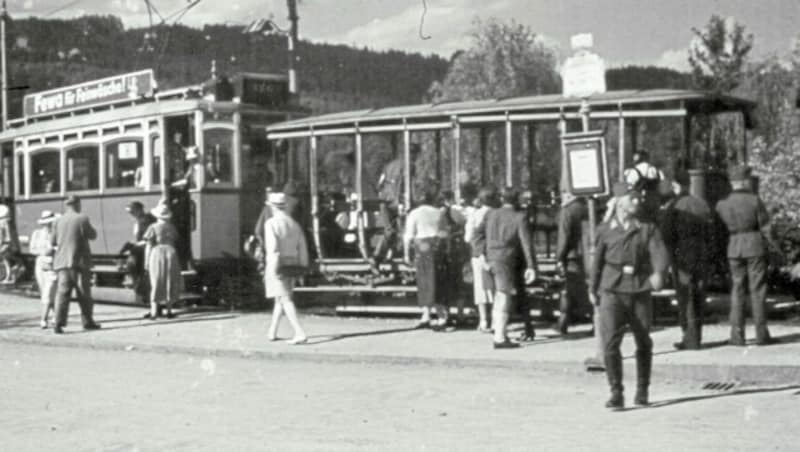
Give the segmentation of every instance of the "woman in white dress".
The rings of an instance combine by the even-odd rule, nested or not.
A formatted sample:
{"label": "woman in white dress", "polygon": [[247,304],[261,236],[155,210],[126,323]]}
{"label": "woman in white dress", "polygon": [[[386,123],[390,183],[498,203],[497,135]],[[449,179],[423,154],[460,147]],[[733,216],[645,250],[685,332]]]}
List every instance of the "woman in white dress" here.
{"label": "woman in white dress", "polygon": [[309,256],[304,233],[300,225],[286,213],[287,206],[285,193],[271,193],[268,198],[268,202],[273,209],[273,216],[266,221],[264,226],[265,250],[265,271],[264,275],[266,298],[274,298],[274,309],[268,333],[268,339],[273,341],[278,339],[277,335],[280,321],[283,315],[287,317],[294,331],[294,337],[286,342],[293,345],[307,343],[307,337],[298,320],[296,309],[292,296],[294,287],[298,276],[290,274],[286,269],[291,267],[298,268],[303,267],[307,268],[309,264]]}
{"label": "woman in white dress", "polygon": [[41,214],[40,219],[36,222],[41,226],[33,232],[31,236],[29,248],[31,253],[36,255],[35,266],[35,276],[40,295],[42,305],[42,309],[40,325],[42,329],[47,329],[49,313],[53,310],[56,290],[56,274],[53,270],[53,257],[54,249],[51,244],[52,224],[57,219],[58,215],[49,210],[44,210]]}

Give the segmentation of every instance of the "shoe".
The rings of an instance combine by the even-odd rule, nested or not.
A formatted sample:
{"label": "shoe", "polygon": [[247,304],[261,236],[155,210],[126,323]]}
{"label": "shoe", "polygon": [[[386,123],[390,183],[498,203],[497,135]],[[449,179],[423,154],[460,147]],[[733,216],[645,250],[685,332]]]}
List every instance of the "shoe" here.
{"label": "shoe", "polygon": [[165,317],[168,319],[173,319],[178,316],[177,315],[171,312],[168,312]]}
{"label": "shoe", "polygon": [[151,319],[153,317],[150,312],[146,312],[148,313],[144,314],[142,318],[145,319]]}
{"label": "shoe", "polygon": [[415,329],[426,329],[431,327],[431,323],[428,319],[428,321],[420,321],[415,325]]}
{"label": "shoe", "polygon": [[55,326],[54,329],[54,333],[57,334],[63,334],[64,332],[63,328],[59,326]]}
{"label": "shoe", "polygon": [[729,340],[728,341],[728,345],[741,347],[746,346],[745,340],[743,339],[731,339]]}
{"label": "shoe", "polygon": [[42,329],[47,329],[48,327],[48,322],[46,320],[42,320],[40,323],[41,330]]}
{"label": "shoe", "polygon": [[638,388],[635,394],[634,400],[634,404],[638,406],[645,406],[649,405],[648,388]]}
{"label": "shoe", "polygon": [[772,337],[768,337],[768,338],[756,342],[757,347],[758,346],[766,346],[776,344],[780,342]]}
{"label": "shoe", "polygon": [[492,329],[487,326],[482,326],[482,325],[477,328],[478,333],[479,332],[484,333],[492,333],[493,331]]}
{"label": "shoe", "polygon": [[88,331],[89,330],[97,330],[101,329],[101,325],[99,323],[93,322],[86,325],[84,325],[83,329]]}
{"label": "shoe", "polygon": [[501,342],[494,342],[493,344],[493,348],[496,349],[510,349],[519,348],[521,344],[514,342],[510,341],[506,339],[505,341]]}
{"label": "shoe", "polygon": [[520,342],[531,342],[535,340],[535,331],[533,330],[528,330],[530,331],[525,331],[520,334],[518,338],[519,343]]}
{"label": "shoe", "polygon": [[302,337],[298,338],[294,338],[290,340],[287,341],[287,344],[292,345],[297,345],[306,344],[308,341],[307,337]]}
{"label": "shoe", "polygon": [[605,407],[614,411],[618,411],[624,409],[624,398],[622,392],[612,392],[611,398],[605,403]]}
{"label": "shoe", "polygon": [[584,366],[588,372],[605,372],[605,364],[600,360],[595,357],[591,357],[584,360]]}
{"label": "shoe", "polygon": [[280,339],[276,336],[267,336],[267,340],[271,342],[274,342],[279,340]]}
{"label": "shoe", "polygon": [[673,347],[677,350],[684,350],[686,349],[686,345],[682,342],[675,342],[674,344],[673,342]]}

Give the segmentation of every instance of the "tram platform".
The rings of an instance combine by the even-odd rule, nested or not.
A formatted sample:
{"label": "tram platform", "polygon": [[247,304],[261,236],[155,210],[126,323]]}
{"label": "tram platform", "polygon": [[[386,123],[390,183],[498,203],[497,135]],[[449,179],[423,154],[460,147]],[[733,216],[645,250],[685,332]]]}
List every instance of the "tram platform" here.
{"label": "tram platform", "polygon": [[[498,372],[535,368],[560,373],[584,373],[583,360],[594,353],[596,347],[588,324],[576,325],[566,337],[560,337],[549,324],[537,323],[537,339],[512,350],[493,350],[491,336],[470,329],[452,329],[442,332],[414,328],[415,318],[345,317],[320,314],[320,308],[301,306],[303,324],[309,335],[308,345],[292,346],[282,341],[270,342],[265,338],[269,315],[265,305],[263,311],[247,312],[198,307],[179,310],[177,318],[151,321],[141,318],[146,309],[125,303],[96,303],[95,318],[104,326],[100,331],[85,332],[81,329],[78,308],[73,302],[68,328],[63,336],[39,328],[39,300],[22,294],[0,293],[0,342],[30,343],[50,346],[113,350],[123,352],[138,351],[194,356],[210,359],[219,356],[233,356],[253,359],[300,360],[315,362],[386,363],[390,364],[497,368]],[[776,345],[736,347],[725,344],[729,331],[727,322],[720,320],[704,327],[704,349],[696,351],[675,351],[672,345],[680,338],[680,329],[671,325],[657,326],[653,333],[655,357],[655,378],[657,382],[686,379],[712,385],[800,383],[800,318],[790,317],[770,322],[771,334],[779,341]],[[627,379],[634,376],[633,341],[628,335],[623,343]],[[288,338],[290,328],[285,323],[281,331],[283,338]]]}

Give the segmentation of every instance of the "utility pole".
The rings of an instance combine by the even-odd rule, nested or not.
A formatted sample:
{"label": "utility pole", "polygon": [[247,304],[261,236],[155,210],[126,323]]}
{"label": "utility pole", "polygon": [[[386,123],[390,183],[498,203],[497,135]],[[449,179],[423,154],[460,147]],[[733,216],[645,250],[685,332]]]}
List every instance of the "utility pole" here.
{"label": "utility pole", "polygon": [[287,36],[288,42],[288,62],[289,84],[289,92],[294,95],[296,95],[298,91],[297,80],[295,66],[295,46],[298,41],[298,22],[299,18],[297,12],[297,0],[287,0],[288,18],[290,22],[290,29]]}
{"label": "utility pole", "polygon": [[6,25],[8,17],[7,11],[6,0],[2,0],[2,9],[0,12],[0,70],[2,73],[2,79],[0,82],[2,85],[2,97],[1,101],[2,105],[2,115],[1,122],[3,132],[7,129],[8,111],[8,101],[7,97],[8,93],[7,78],[6,38]]}

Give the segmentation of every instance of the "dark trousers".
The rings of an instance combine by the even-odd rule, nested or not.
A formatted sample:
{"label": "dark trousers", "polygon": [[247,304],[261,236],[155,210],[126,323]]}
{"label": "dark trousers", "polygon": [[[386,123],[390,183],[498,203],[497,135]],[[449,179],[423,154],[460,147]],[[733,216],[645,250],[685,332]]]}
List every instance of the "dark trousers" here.
{"label": "dark trousers", "polygon": [[673,272],[674,279],[679,311],[679,323],[683,332],[682,343],[686,349],[700,349],[702,341],[702,328],[704,313],[705,291],[702,275],[698,274],[682,269],[675,269]]}
{"label": "dark trousers", "polygon": [[374,259],[378,262],[382,261],[387,255],[390,249],[394,248],[397,240],[398,232],[397,224],[399,213],[396,206],[391,206],[385,202],[380,203],[380,219],[383,226],[383,235],[375,249],[373,255]]}
{"label": "dark trousers", "polygon": [[587,312],[591,312],[591,305],[588,299],[588,286],[586,280],[586,276],[583,270],[579,265],[569,262],[565,271],[565,286],[561,293],[559,306],[560,316],[558,323],[559,330],[563,333],[566,333],[568,327],[572,320]]}
{"label": "dark trousers", "polygon": [[615,392],[622,392],[622,358],[620,347],[627,325],[633,333],[636,344],[637,378],[637,386],[645,388],[649,385],[653,345],[650,333],[652,314],[652,304],[650,292],[631,294],[608,292],[602,292],[600,306],[600,316],[601,336],[605,342],[604,355],[607,377],[611,390]]}
{"label": "dark trousers", "polygon": [[72,268],[57,270],[57,286],[55,304],[55,325],[62,327],[66,326],[69,308],[70,296],[73,289],[76,291],[76,297],[80,307],[83,326],[85,327],[94,323],[93,316],[93,302],[91,298],[91,288],[90,273],[88,269],[81,269]]}
{"label": "dark trousers", "polygon": [[149,283],[149,278],[144,266],[145,250],[138,247],[131,250],[128,261],[128,271],[130,275],[135,296],[136,303],[145,304],[149,304],[149,294],[150,290]]}
{"label": "dark trousers", "polygon": [[731,341],[738,343],[745,343],[745,315],[744,311],[746,294],[749,290],[752,317],[755,325],[757,342],[764,342],[770,339],[767,326],[765,301],[766,295],[766,259],[762,256],[749,258],[729,259],[732,282],[730,319],[731,329]]}

